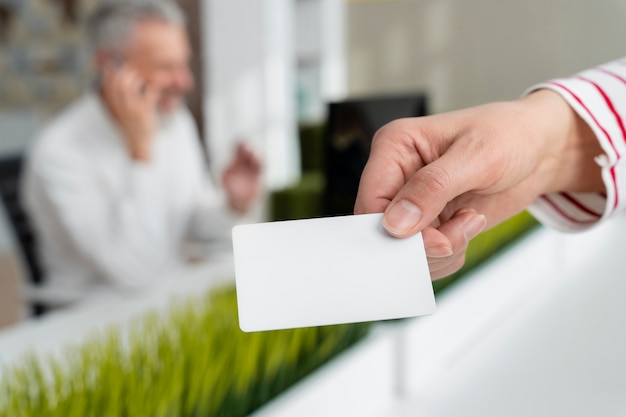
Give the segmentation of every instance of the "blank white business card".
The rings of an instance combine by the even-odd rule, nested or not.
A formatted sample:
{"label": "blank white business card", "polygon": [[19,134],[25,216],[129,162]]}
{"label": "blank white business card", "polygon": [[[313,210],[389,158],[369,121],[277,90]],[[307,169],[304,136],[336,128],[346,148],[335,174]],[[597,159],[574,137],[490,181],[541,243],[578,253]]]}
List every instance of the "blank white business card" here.
{"label": "blank white business card", "polygon": [[233,228],[233,240],[236,286],[240,328],[247,332],[394,319],[435,313],[436,305],[421,234],[403,239],[391,237],[382,226],[382,213],[239,225]]}

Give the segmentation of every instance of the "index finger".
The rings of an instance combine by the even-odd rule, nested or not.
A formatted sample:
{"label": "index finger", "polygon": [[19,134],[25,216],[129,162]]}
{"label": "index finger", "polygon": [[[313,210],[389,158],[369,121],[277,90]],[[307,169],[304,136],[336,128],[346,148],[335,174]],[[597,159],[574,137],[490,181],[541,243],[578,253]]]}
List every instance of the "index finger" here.
{"label": "index finger", "polygon": [[376,132],[372,144],[369,158],[362,173],[354,209],[354,214],[380,213],[384,211],[396,195],[417,170],[424,166],[424,163],[407,126],[410,119],[399,119],[384,126]]}

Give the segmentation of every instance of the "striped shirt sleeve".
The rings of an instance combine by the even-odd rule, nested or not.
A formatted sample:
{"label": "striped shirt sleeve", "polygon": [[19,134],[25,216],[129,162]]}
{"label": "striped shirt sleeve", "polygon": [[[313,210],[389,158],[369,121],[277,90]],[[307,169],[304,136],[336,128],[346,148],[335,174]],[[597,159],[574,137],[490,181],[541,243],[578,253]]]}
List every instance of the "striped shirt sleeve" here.
{"label": "striped shirt sleeve", "polygon": [[545,225],[567,232],[582,231],[626,209],[626,58],[587,70],[568,78],[556,79],[531,87],[526,93],[540,89],[550,89],[561,95],[577,113],[591,128],[605,153],[596,157],[596,162],[602,167],[602,176],[605,186],[605,193],[571,193],[563,192],[547,194],[540,197],[528,208],[532,215]]}

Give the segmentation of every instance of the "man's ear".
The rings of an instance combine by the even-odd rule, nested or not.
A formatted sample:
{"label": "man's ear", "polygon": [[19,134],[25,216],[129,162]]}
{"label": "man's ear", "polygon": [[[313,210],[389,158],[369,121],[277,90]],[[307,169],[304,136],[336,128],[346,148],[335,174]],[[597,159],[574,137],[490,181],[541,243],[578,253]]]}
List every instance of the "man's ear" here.
{"label": "man's ear", "polygon": [[101,50],[97,50],[93,55],[92,60],[95,67],[95,68],[100,69],[105,67],[107,63],[108,59],[106,52]]}

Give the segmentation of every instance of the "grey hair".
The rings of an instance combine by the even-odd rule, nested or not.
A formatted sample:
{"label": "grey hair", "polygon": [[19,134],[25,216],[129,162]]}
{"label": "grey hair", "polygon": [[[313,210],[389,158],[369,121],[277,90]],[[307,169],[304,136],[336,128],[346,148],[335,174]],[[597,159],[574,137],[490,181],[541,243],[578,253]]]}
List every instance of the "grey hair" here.
{"label": "grey hair", "polygon": [[128,40],[134,27],[138,22],[148,20],[155,20],[178,26],[185,26],[186,20],[183,12],[175,1],[167,0],[113,0],[103,2],[92,14],[87,21],[87,30],[92,46],[96,50],[108,49],[117,50]]}

